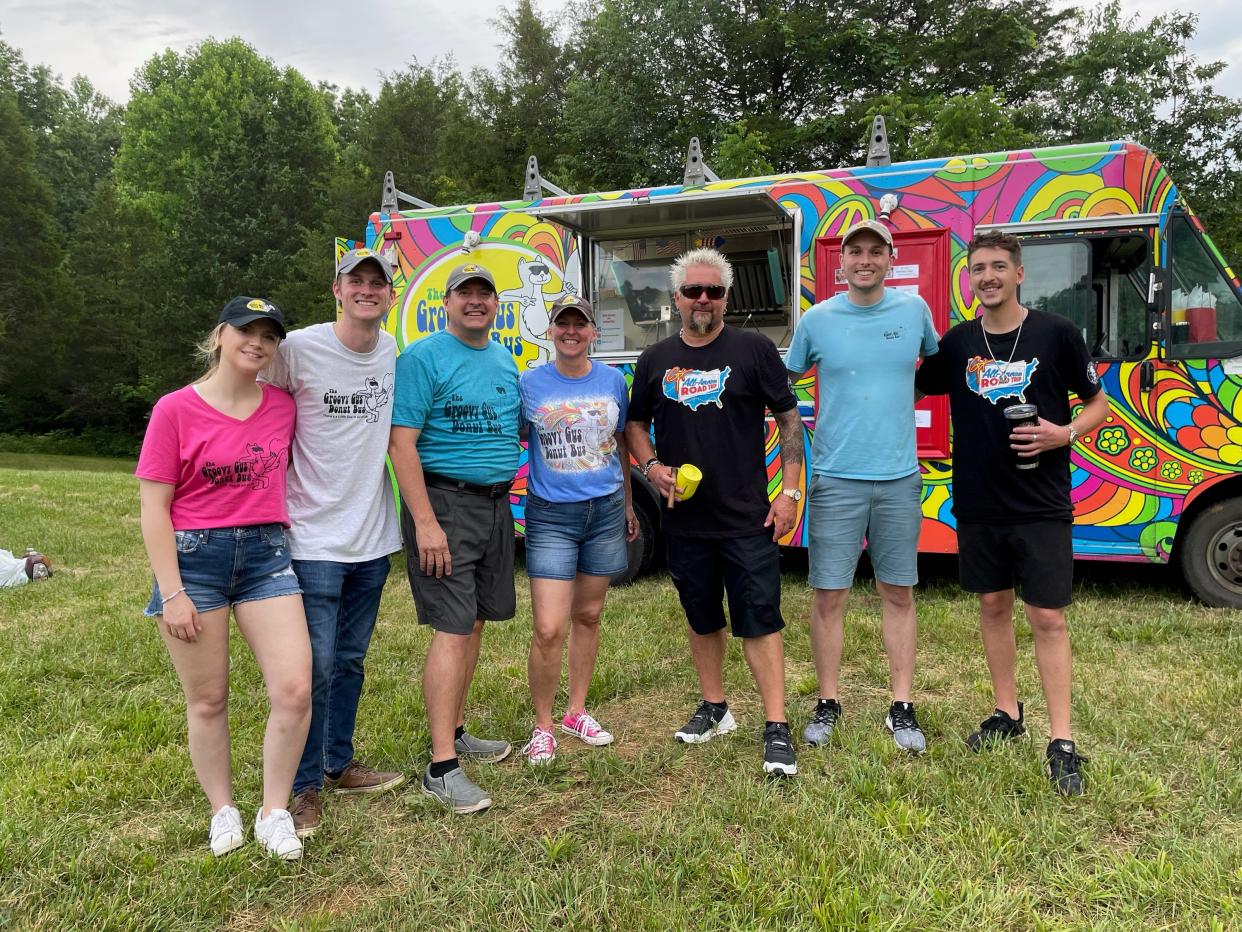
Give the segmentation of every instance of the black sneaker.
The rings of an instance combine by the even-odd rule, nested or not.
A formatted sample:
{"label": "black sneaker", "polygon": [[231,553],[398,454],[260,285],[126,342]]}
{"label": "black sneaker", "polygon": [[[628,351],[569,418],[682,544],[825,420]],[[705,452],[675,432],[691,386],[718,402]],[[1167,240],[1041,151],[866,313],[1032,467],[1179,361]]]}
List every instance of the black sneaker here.
{"label": "black sneaker", "polygon": [[1048,775],[1059,794],[1067,796],[1083,795],[1083,782],[1080,765],[1087,762],[1087,758],[1077,754],[1073,740],[1055,739],[1048,744],[1046,752],[1047,762],[1046,767]]}
{"label": "black sneaker", "polygon": [[1016,740],[1026,737],[1027,733],[1024,723],[1024,705],[1019,701],[1018,706],[1019,715],[1016,720],[1004,711],[998,708],[983,722],[978,730],[967,737],[966,743],[971,751],[980,751],[986,746],[997,744],[1003,741]]}
{"label": "black sneaker", "polygon": [[690,720],[674,734],[677,741],[692,744],[705,743],[715,736],[726,734],[735,730],[738,725],[728,709],[721,710],[704,699]]}
{"label": "black sneaker", "polygon": [[836,699],[819,699],[816,704],[815,710],[810,721],[804,729],[803,736],[804,742],[810,746],[820,746],[828,743],[836,724],[842,715],[842,707]]}
{"label": "black sneaker", "polygon": [[781,776],[791,776],[797,773],[796,757],[787,723],[781,722],[774,722],[766,725],[764,732],[764,761],[763,768],[765,773]]}

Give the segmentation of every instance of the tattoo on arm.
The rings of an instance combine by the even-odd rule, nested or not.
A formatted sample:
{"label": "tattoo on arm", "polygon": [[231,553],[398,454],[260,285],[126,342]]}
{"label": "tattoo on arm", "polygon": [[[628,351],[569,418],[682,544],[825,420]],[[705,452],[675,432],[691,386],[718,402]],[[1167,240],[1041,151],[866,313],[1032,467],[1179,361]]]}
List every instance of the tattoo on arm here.
{"label": "tattoo on arm", "polygon": [[788,411],[774,415],[779,431],[782,468],[784,472],[792,472],[795,466],[800,472],[803,462],[803,438],[802,423],[799,410],[796,406]]}

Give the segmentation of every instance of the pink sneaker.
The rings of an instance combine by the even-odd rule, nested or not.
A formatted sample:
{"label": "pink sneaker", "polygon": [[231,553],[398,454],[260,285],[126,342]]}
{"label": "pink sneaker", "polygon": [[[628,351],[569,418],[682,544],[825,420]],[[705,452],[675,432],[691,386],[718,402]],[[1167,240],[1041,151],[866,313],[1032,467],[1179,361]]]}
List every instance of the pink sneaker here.
{"label": "pink sneaker", "polygon": [[550,730],[541,729],[537,726],[533,729],[530,741],[522,749],[522,753],[526,754],[530,765],[537,766],[548,764],[555,759],[557,743],[555,738]]}
{"label": "pink sneaker", "polygon": [[610,744],[614,739],[612,734],[604,730],[596,720],[587,712],[582,711],[573,716],[566,715],[563,719],[561,725],[562,731],[573,735],[589,745],[598,747]]}

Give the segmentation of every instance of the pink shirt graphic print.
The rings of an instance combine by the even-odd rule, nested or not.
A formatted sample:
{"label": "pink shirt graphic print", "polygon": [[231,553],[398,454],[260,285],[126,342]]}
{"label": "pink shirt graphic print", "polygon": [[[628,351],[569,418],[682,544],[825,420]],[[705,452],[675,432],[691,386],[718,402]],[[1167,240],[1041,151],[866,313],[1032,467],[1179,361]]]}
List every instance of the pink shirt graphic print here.
{"label": "pink shirt graphic print", "polygon": [[269,384],[263,384],[263,399],[254,413],[242,421],[221,413],[205,402],[192,384],[163,397],[154,406],[135,474],[140,478],[174,485],[170,514],[175,531],[275,523],[290,526],[286,504],[286,483],[290,448],[296,417],[294,402],[289,394]]}

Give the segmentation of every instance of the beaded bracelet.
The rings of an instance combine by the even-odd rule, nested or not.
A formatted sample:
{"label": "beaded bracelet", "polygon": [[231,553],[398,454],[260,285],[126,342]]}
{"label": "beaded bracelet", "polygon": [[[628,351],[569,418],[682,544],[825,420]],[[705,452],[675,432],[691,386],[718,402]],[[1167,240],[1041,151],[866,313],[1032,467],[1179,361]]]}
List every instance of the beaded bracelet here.
{"label": "beaded bracelet", "polygon": [[186,588],[184,586],[161,598],[161,605],[166,605],[167,602],[179,595],[186,592]]}

